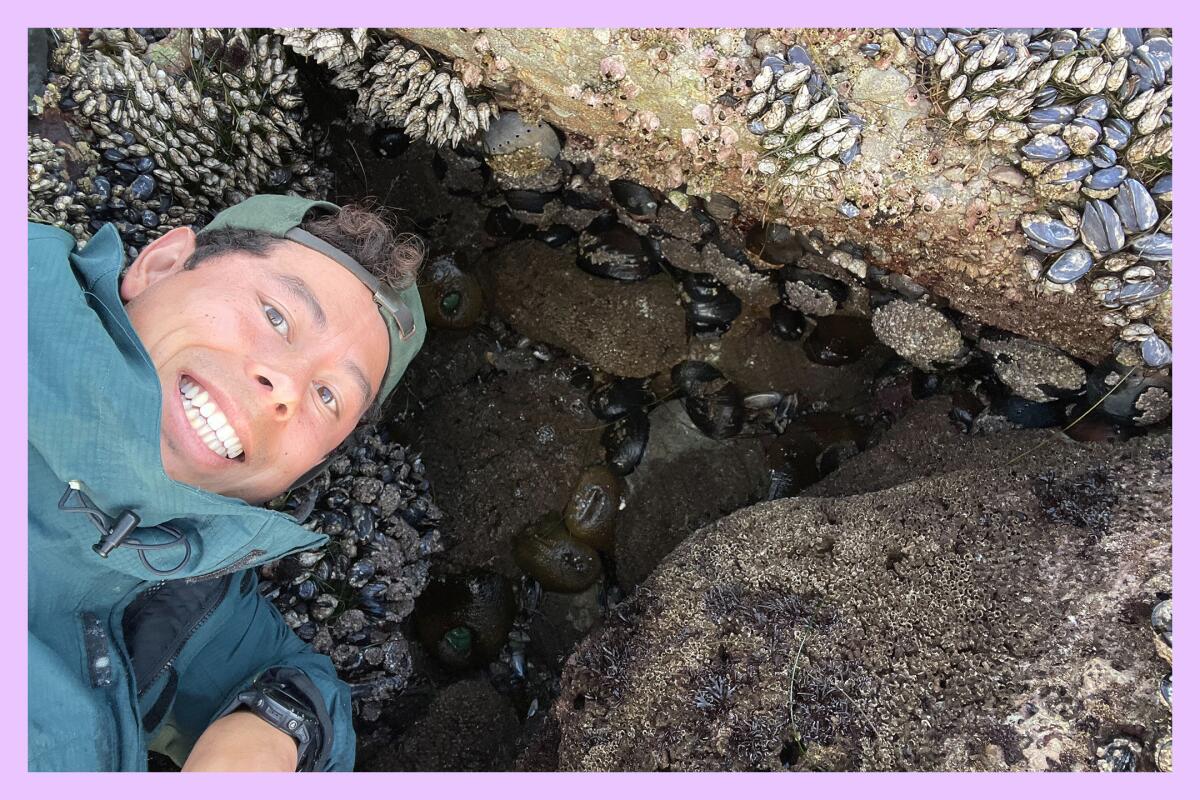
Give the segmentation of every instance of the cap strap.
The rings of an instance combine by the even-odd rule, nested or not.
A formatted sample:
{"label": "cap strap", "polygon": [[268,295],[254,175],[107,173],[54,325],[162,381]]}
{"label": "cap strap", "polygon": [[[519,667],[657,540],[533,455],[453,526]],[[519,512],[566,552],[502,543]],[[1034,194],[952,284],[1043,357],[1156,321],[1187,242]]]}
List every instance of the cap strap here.
{"label": "cap strap", "polygon": [[416,326],[412,312],[403,301],[374,275],[348,254],[316,236],[298,227],[294,227],[285,234],[286,238],[329,257],[351,272],[365,285],[371,290],[375,301],[396,320],[402,338],[408,338],[415,332]]}

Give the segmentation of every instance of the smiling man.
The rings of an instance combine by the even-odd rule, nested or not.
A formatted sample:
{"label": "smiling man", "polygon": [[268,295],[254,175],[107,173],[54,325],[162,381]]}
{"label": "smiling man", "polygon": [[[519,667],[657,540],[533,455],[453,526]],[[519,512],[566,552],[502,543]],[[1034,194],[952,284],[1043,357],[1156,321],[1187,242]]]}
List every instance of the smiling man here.
{"label": "smiling man", "polygon": [[390,394],[423,341],[426,326],[413,280],[421,250],[409,240],[396,240],[386,222],[367,210],[281,196],[255,196],[225,211],[198,235],[188,228],[173,229],[145,247],[126,271],[118,232],[107,225],[80,251],[66,232],[32,223],[29,228],[29,760],[30,770],[141,770],[149,749],[165,753],[187,770],[342,770],[354,765],[349,688],[337,679],[331,663],[293,635],[275,609],[257,593],[254,567],[325,541],[287,517],[259,505],[319,471],[364,415],[373,414]]}

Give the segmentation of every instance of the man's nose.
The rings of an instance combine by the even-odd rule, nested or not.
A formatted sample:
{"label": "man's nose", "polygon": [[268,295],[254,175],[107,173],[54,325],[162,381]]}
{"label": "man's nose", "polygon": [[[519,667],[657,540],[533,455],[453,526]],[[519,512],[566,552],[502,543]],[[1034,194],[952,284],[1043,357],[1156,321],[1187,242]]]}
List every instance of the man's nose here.
{"label": "man's nose", "polygon": [[301,397],[301,387],[304,383],[286,369],[259,363],[252,366],[253,377],[261,387],[259,396],[273,418],[279,421],[287,421],[297,413]]}

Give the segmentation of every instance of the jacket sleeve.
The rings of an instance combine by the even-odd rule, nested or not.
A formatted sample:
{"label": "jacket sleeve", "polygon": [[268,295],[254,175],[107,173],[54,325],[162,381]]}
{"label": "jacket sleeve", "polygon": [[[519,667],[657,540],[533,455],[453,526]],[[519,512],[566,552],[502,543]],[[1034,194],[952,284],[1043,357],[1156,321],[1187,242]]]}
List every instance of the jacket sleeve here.
{"label": "jacket sleeve", "polygon": [[178,687],[172,715],[176,731],[187,743],[187,750],[212,722],[232,710],[237,696],[261,678],[285,681],[293,696],[306,699],[319,722],[321,742],[312,771],[349,771],[354,767],[355,735],[352,725],[349,686],[338,678],[329,658],[314,651],[290,630],[276,608],[259,594],[257,575],[250,569],[234,577],[229,592],[203,627],[208,635],[191,657],[178,663]]}

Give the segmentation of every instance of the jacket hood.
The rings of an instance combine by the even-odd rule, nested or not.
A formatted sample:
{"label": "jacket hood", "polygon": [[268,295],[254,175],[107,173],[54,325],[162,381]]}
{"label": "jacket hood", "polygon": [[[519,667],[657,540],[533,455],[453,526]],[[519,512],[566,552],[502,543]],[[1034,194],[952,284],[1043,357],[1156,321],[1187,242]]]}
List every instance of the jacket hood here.
{"label": "jacket hood", "polygon": [[[172,578],[202,575],[271,561],[291,552],[316,547],[328,538],[303,528],[287,515],[177,482],[165,474],[160,455],[161,388],[153,363],[133,329],[119,296],[118,282],[124,263],[124,249],[115,227],[106,224],[82,250],[75,251],[75,239],[60,229],[30,224],[28,240],[62,255],[51,263],[29,264],[29,441],[67,490],[68,481],[79,481],[91,501],[112,518],[129,509],[140,517],[139,540],[162,540],[149,527],[168,522],[187,537],[192,550],[188,561]],[[109,566],[143,579],[161,578],[146,568],[132,547],[117,547],[108,557]],[[178,545],[149,556],[156,565],[172,566],[182,558],[185,549]]]}

